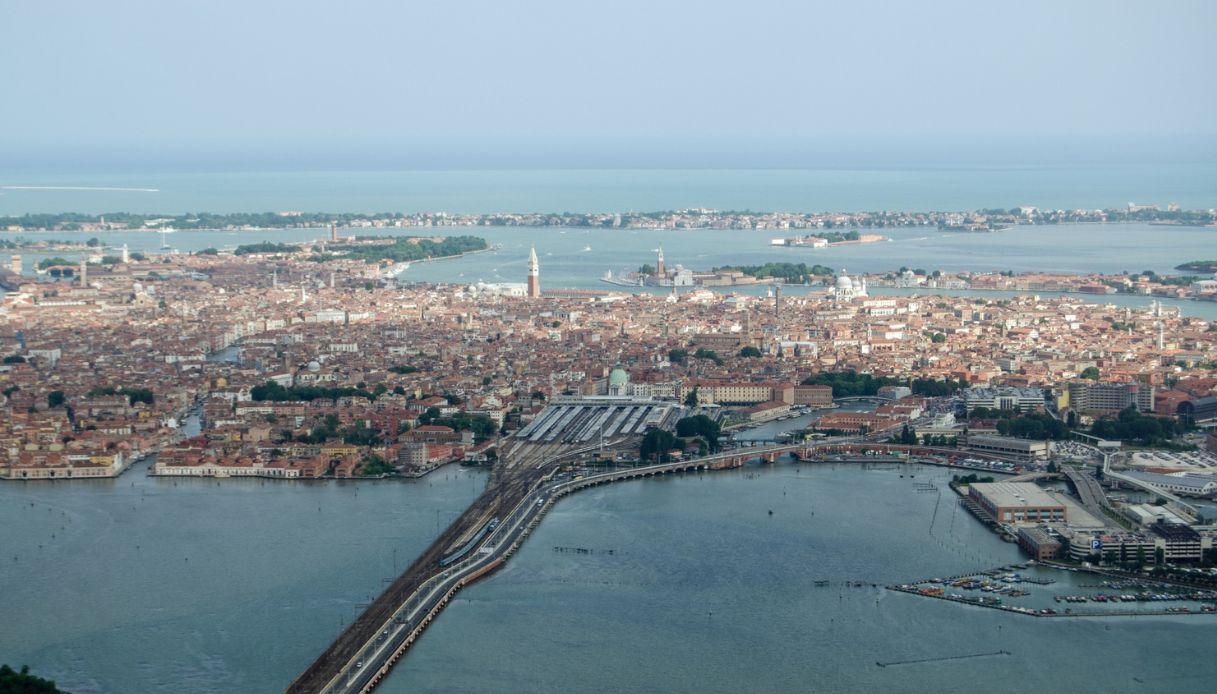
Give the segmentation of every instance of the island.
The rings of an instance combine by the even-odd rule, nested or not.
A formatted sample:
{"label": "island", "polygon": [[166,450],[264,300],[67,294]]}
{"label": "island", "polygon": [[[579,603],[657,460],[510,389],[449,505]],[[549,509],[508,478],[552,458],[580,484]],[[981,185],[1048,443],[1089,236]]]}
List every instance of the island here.
{"label": "island", "polygon": [[1217,260],[1200,260],[1198,261],[1192,261],[1181,264],[1175,267],[1175,269],[1188,272],[1209,273],[1217,273]]}
{"label": "island", "polygon": [[863,234],[856,230],[846,232],[821,232],[811,235],[771,239],[770,244],[774,246],[824,248],[832,246],[871,243],[889,240],[885,236],[877,234]]}
{"label": "island", "polygon": [[1103,209],[1043,210],[1033,206],[951,211],[788,212],[725,211],[701,208],[646,212],[470,213],[428,212],[343,213],[286,211],[251,213],[191,213],[175,215],[159,215],[110,212],[105,214],[49,213],[0,217],[0,230],[16,233],[66,231],[86,232],[188,230],[252,231],[289,228],[314,229],[335,225],[341,228],[362,229],[458,227],[469,226],[558,227],[623,229],[808,230],[830,242],[849,241],[850,230],[835,240],[833,230],[923,227],[935,227],[947,231],[997,231],[1020,225],[1045,225],[1071,223],[1142,223],[1208,227],[1217,226],[1217,210],[1184,210],[1172,202],[1163,209],[1156,205],[1132,204],[1122,208]]}

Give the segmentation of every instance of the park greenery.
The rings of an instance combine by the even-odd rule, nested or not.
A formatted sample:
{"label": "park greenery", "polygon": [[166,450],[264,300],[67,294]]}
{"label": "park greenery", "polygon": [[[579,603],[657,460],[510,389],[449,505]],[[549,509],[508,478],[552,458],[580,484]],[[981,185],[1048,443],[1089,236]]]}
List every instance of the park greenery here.
{"label": "park greenery", "polygon": [[656,428],[649,431],[643,438],[640,448],[640,458],[645,463],[665,463],[671,461],[670,450],[679,447],[679,441],[672,433],[665,430]]}
{"label": "park greenery", "polygon": [[674,348],[669,351],[668,356],[668,360],[673,364],[686,364],[689,353],[687,349],[679,348]]}
{"label": "park greenery", "polygon": [[715,351],[703,348],[698,348],[693,356],[699,359],[705,359],[711,361],[717,365],[722,366],[722,360]]}
{"label": "park greenery", "polygon": [[1148,447],[1171,447],[1173,438],[1177,435],[1185,433],[1189,427],[1188,423],[1168,418],[1143,415],[1133,406],[1129,406],[1113,418],[1108,417],[1096,420],[1091,428],[1091,434],[1104,439],[1117,440]]}
{"label": "park greenery", "polygon": [[965,486],[976,483],[993,483],[994,478],[990,476],[980,477],[974,473],[970,473],[965,475],[952,475],[951,486]]}
{"label": "park greenery", "polygon": [[417,237],[359,237],[357,241],[377,241],[388,240],[392,243],[366,244],[330,244],[327,248],[327,253],[310,257],[310,260],[320,261],[341,258],[356,259],[371,263],[384,261],[397,262],[405,262],[436,258],[449,257],[487,249],[488,245],[485,239],[476,236],[462,235],[463,236],[446,237],[439,240]]}
{"label": "park greenery", "polygon": [[762,352],[755,346],[747,345],[740,350],[739,355],[742,358],[757,358],[762,356]]}
{"label": "park greenery", "polygon": [[696,415],[696,416],[679,419],[676,425],[676,433],[681,438],[700,437],[706,441],[708,447],[711,452],[718,450],[718,440],[720,433],[720,428],[719,424],[706,415]]}
{"label": "park greenery", "polygon": [[959,391],[964,385],[952,380],[941,381],[933,379],[913,379],[910,383],[907,379],[862,374],[853,371],[823,372],[811,375],[802,381],[802,385],[828,385],[832,387],[834,398],[869,396],[875,396],[883,386],[908,386],[913,394],[930,397],[946,396]]}
{"label": "park greenery", "polygon": [[318,445],[334,440],[340,440],[347,445],[366,446],[379,445],[386,442],[384,436],[378,431],[368,428],[364,422],[360,421],[351,426],[341,428],[338,416],[329,413],[323,420],[323,424],[311,428],[306,434],[294,437],[290,431],[284,431],[284,438],[289,441],[294,440],[305,444]]}
{"label": "park greenery", "polygon": [[818,277],[830,276],[834,274],[834,269],[817,264],[809,266],[804,263],[771,262],[763,265],[752,265],[726,266],[714,268],[714,272],[729,271],[739,271],[746,275],[759,278],[772,277],[782,279],[785,283],[800,284],[807,283]]}
{"label": "park greenery", "polygon": [[251,398],[255,401],[310,401],[320,399],[326,399],[335,400],[340,397],[362,397],[372,400],[376,395],[364,388],[351,387],[283,386],[273,381],[268,381],[262,385],[251,388]]}
{"label": "park greenery", "polygon": [[143,402],[149,405],[154,404],[155,398],[154,394],[151,390],[144,388],[122,387],[99,387],[92,389],[86,393],[86,397],[92,397],[116,395],[126,395],[130,406],[134,406],[138,402]]}
{"label": "park greenery", "polygon": [[860,232],[856,230],[851,230],[846,232],[818,232],[814,235],[826,240],[829,244],[861,240]]}
{"label": "park greenery", "polygon": [[360,470],[360,475],[370,477],[378,477],[395,473],[396,468],[379,455],[371,454],[364,459],[363,464]]}
{"label": "park greenery", "polygon": [[498,431],[498,427],[491,418],[485,415],[471,415],[464,413],[444,417],[438,407],[429,407],[419,418],[419,424],[426,425],[447,426],[456,431],[472,431],[476,441],[481,441],[495,435]]}
{"label": "park greenery", "polygon": [[973,418],[996,420],[995,427],[1000,435],[1039,440],[1063,440],[1071,437],[1071,429],[1066,423],[1042,412],[1031,412],[1023,414],[1015,410],[980,407],[970,409],[969,416]]}
{"label": "park greenery", "polygon": [[37,266],[38,269],[44,270],[51,267],[60,266],[74,266],[75,262],[59,256],[55,256],[40,260]]}
{"label": "park greenery", "polygon": [[238,256],[253,254],[284,253],[295,253],[304,250],[299,246],[290,244],[265,241],[257,243],[238,245],[233,253]]}

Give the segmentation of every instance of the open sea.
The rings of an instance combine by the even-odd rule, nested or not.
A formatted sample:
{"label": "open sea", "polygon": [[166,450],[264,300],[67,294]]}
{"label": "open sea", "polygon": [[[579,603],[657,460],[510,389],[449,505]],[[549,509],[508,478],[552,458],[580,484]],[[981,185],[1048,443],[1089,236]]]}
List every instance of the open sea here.
{"label": "open sea", "polygon": [[31,171],[6,169],[0,161],[0,216],[38,212],[131,212],[148,213],[304,211],[353,212],[406,212],[445,211],[454,213],[654,211],[702,207],[726,210],[787,211],[794,212],[892,210],[925,211],[1035,206],[1052,209],[1121,207],[1131,202],[1165,205],[1173,201],[1188,209],[1217,208],[1217,163],[1154,165],[877,168],[855,169],[540,170],[285,172],[161,172]]}

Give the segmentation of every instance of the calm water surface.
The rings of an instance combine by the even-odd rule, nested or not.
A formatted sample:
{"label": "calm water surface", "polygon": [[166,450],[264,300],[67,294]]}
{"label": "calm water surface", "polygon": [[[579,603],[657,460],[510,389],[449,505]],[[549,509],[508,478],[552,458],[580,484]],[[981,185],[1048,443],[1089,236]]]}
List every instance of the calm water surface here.
{"label": "calm water surface", "polygon": [[[1217,249],[1217,229],[1123,224],[1093,225],[1026,226],[989,234],[948,233],[930,229],[880,230],[892,241],[821,249],[771,247],[768,240],[795,232],[708,230],[671,231],[484,227],[369,231],[376,234],[473,234],[501,247],[496,251],[430,263],[415,263],[399,276],[402,281],[461,283],[524,281],[529,247],[536,246],[540,262],[542,286],[629,291],[600,281],[605,272],[636,271],[643,263],[655,263],[656,250],[662,245],[668,266],[682,265],[699,270],[733,264],[763,264],[769,262],[816,263],[852,273],[892,271],[902,267],[949,271],[1037,271],[1067,273],[1114,273],[1150,270],[1165,274],[1179,274],[1173,267],[1188,260],[1211,258]],[[170,244],[183,251],[228,247],[265,240],[278,242],[312,240],[328,235],[328,230],[293,230],[179,232],[167,236]],[[127,243],[132,250],[158,251],[162,235],[143,232],[105,234],[104,240],[112,249]],[[1166,302],[1179,307],[1185,315],[1217,319],[1217,303]],[[1100,297],[1074,295],[1078,300],[1108,302],[1123,306],[1147,306],[1152,299],[1128,295]],[[50,237],[83,241],[96,234],[48,233]],[[24,266],[28,274],[44,254],[27,253]],[[755,295],[767,292],[765,286],[723,290]],[[935,293],[930,290],[897,290],[875,289],[875,293]],[[785,295],[798,295],[819,289],[785,287]],[[1013,293],[977,292],[977,296],[1000,298]]]}
{"label": "calm water surface", "polygon": [[[562,501],[501,573],[462,592],[385,682],[385,692],[472,692],[974,692],[982,679],[986,691],[1015,693],[1029,691],[1206,692],[1217,669],[1205,654],[1217,631],[1217,620],[1205,617],[1073,619],[1045,620],[897,594],[868,586],[959,573],[1021,560],[1018,548],[999,540],[954,503],[946,470],[925,467],[780,465],[595,488]],[[1012,655],[878,668],[875,663],[1000,651]],[[593,554],[559,553],[554,547],[585,547]],[[913,485],[932,481],[939,493],[920,492]],[[867,587],[845,587],[847,580],[867,583]]]}
{"label": "calm water surface", "polygon": [[[1059,209],[1121,207],[1131,201],[1163,205],[1173,201],[1191,210],[1217,207],[1217,165],[1211,163],[1160,165],[935,167],[905,168],[741,170],[625,170],[334,171],[322,172],[102,173],[76,170],[36,171],[6,169],[0,162],[0,215],[51,212],[99,213],[121,211],[148,213],[304,211],[405,212],[445,211],[455,213],[652,211],[704,207],[728,210],[819,211],[1006,209],[1022,205]],[[46,188],[139,188],[157,192]],[[35,190],[2,186],[43,187]]]}
{"label": "calm water surface", "polygon": [[[1200,617],[1041,620],[841,584],[846,581],[884,584],[985,568],[1020,560],[1018,548],[1002,542],[955,505],[945,469],[887,464],[862,466],[784,463],[719,473],[639,481],[590,490],[562,500],[501,573],[462,592],[385,683],[388,692],[848,691],[972,691],[979,676],[995,691],[1200,691],[1216,672],[1204,653],[1217,632],[1217,620]],[[115,483],[0,486],[0,532],[8,555],[0,586],[6,596],[0,648],[5,660],[29,664],[75,692],[276,692],[305,666],[392,571],[394,548],[399,566],[475,495],[485,480],[479,473],[452,468],[423,483],[319,484],[153,480],[132,471]],[[998,651],[1013,655],[882,668],[874,663]],[[556,553],[555,547],[588,547],[592,554]],[[916,490],[929,481],[936,492]]]}
{"label": "calm water surface", "polygon": [[[1217,635],[1217,621],[1200,617],[1045,621],[840,584],[844,581],[897,582],[1015,562],[1020,556],[955,506],[943,470],[783,464],[707,475],[641,481],[590,490],[562,501],[501,573],[462,592],[386,682],[386,691],[467,692],[695,692],[1049,691],[1202,692],[1217,673],[1206,650]],[[419,482],[303,483],[150,479],[144,463],[118,480],[0,485],[0,661],[28,665],[74,692],[279,692],[374,594],[482,489],[483,473],[450,467]],[[1025,204],[1066,207],[1176,201],[1187,207],[1217,206],[1216,166],[1081,171],[1052,169],[833,172],[497,172],[88,176],[0,171],[0,185],[79,185],[157,187],[158,193],[0,190],[0,214],[51,211],[439,210],[468,211],[663,209],[698,205],[726,209],[958,209]],[[916,228],[887,231],[889,243],[818,250],[769,248],[768,240],[781,232],[516,229],[442,229],[485,236],[501,250],[451,261],[415,264],[401,278],[407,281],[523,281],[528,247],[536,244],[545,287],[609,288],[598,277],[651,262],[661,243],[669,263],[700,269],[737,263],[806,262],[857,272],[900,268],[1074,272],[1169,271],[1181,261],[1213,257],[1215,230],[1139,225],[1064,225],[967,236]],[[182,233],[168,237],[179,250],[319,238],[320,230]],[[882,668],[874,662],[999,651],[1013,655]],[[104,236],[107,245],[156,250],[159,234],[117,233]],[[1217,319],[1217,304],[1172,301],[1187,314]],[[1148,298],[1121,296],[1100,299],[1127,306],[1146,306]],[[592,555],[554,552],[566,546],[596,549]],[[913,485],[929,480],[938,492],[917,492]]]}
{"label": "calm water surface", "polygon": [[452,521],[484,487],[484,473],[450,466],[424,480],[346,483],[275,482],[251,480],[175,480],[145,477],[146,462],[112,480],[0,484],[0,625],[0,662],[28,665],[75,694],[94,692],[278,692],[321,651],[367,600],[433,539],[438,526]]}

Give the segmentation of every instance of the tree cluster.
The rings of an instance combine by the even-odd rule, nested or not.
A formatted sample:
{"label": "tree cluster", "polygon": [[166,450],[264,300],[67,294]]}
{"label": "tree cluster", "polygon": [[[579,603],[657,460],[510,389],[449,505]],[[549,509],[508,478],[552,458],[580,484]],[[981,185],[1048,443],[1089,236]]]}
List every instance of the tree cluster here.
{"label": "tree cluster", "polygon": [[258,243],[238,245],[234,252],[235,255],[240,256],[250,254],[281,253],[294,253],[303,250],[300,246],[282,243],[277,243],[267,241]]}
{"label": "tree cluster", "polygon": [[296,386],[283,386],[273,381],[268,381],[262,385],[251,388],[251,399],[255,401],[310,401],[320,399],[336,400],[340,397],[363,397],[373,401],[376,396],[365,388],[345,387]]}
{"label": "tree cluster", "polygon": [[1142,415],[1133,405],[1120,412],[1116,418],[1103,418],[1095,421],[1091,429],[1091,434],[1100,438],[1125,441],[1147,446],[1159,446],[1168,445],[1175,436],[1184,433],[1189,429],[1187,423],[1173,419]]}
{"label": "tree cluster", "polygon": [[810,267],[804,263],[775,263],[771,262],[763,265],[729,266],[714,268],[714,272],[727,271],[737,271],[752,277],[772,277],[781,279],[788,283],[801,284],[809,282],[815,278],[834,275],[834,270],[826,266],[816,264]]}
{"label": "tree cluster", "polygon": [[696,416],[679,419],[676,425],[676,434],[681,437],[690,437],[699,436],[705,439],[710,450],[715,452],[718,448],[718,440],[721,429],[719,424],[706,415],[696,415]]}
{"label": "tree cluster", "polygon": [[640,454],[642,461],[663,463],[670,462],[669,451],[680,446],[677,439],[672,433],[665,430],[656,428],[649,431],[643,438],[640,448]]}
{"label": "tree cluster", "polygon": [[126,395],[130,406],[134,406],[135,402],[143,402],[149,405],[153,405],[155,400],[154,394],[151,390],[144,388],[118,387],[99,387],[90,390],[86,394],[87,397],[93,397],[115,395]]}

